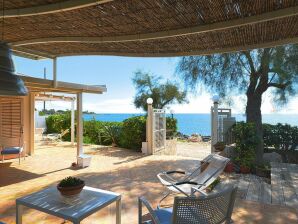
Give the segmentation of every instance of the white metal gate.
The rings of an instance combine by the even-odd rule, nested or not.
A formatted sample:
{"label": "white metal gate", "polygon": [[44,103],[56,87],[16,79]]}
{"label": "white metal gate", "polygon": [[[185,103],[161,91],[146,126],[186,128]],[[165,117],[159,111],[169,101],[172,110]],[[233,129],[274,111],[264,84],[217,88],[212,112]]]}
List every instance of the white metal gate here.
{"label": "white metal gate", "polygon": [[165,110],[161,109],[153,109],[152,124],[153,122],[152,128],[153,126],[153,140],[153,154],[161,151],[165,149],[166,145],[166,115]]}

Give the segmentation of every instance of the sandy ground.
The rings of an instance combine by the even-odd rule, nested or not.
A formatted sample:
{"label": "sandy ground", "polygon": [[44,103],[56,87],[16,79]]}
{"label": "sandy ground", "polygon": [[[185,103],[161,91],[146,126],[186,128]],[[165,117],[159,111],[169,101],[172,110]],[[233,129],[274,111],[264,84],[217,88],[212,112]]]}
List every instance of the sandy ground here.
{"label": "sandy ground", "polygon": [[204,158],[209,154],[211,153],[211,144],[208,142],[199,142],[195,143],[191,142],[184,142],[178,141],[177,144],[177,156],[191,157],[200,160]]}

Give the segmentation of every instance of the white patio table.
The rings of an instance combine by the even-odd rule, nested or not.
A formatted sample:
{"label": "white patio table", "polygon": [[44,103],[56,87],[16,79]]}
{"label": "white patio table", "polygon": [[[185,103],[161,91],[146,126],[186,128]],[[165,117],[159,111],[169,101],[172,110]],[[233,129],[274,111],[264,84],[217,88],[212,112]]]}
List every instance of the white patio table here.
{"label": "white patio table", "polygon": [[83,219],[105,207],[109,205],[114,202],[116,202],[116,224],[121,224],[121,195],[116,193],[95,188],[85,186],[80,195],[73,199],[66,199],[60,195],[56,187],[51,187],[20,198],[16,199],[16,224],[22,224],[22,220],[23,206],[38,210],[61,218],[72,222],[76,224],[80,223]]}

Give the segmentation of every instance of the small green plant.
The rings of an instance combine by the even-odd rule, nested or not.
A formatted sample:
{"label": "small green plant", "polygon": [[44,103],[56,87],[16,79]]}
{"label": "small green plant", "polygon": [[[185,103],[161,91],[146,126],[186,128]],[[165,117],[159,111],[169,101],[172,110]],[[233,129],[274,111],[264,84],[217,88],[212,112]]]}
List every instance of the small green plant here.
{"label": "small green plant", "polygon": [[113,124],[115,125],[103,125],[102,127],[102,131],[104,142],[112,142],[112,145],[115,146],[119,144],[119,140],[121,132],[122,125],[117,125]]}
{"label": "small green plant", "polygon": [[219,177],[211,183],[206,189],[207,192],[211,192],[221,181]]}
{"label": "small green plant", "polygon": [[256,147],[260,140],[257,136],[256,133],[256,129],[254,123],[249,123],[239,122],[233,127],[232,131],[235,137],[236,147],[235,152],[236,150],[237,155],[234,159],[235,162],[244,167],[250,168],[254,165],[256,154],[255,149],[256,151]]}
{"label": "small green plant", "polygon": [[59,182],[58,186],[61,187],[71,187],[80,185],[84,184],[84,181],[78,178],[73,177],[69,176],[70,177],[65,178]]}
{"label": "small green plant", "polygon": [[271,165],[268,163],[264,163],[260,165],[255,166],[258,168],[258,169],[266,171],[269,170],[271,170]]}

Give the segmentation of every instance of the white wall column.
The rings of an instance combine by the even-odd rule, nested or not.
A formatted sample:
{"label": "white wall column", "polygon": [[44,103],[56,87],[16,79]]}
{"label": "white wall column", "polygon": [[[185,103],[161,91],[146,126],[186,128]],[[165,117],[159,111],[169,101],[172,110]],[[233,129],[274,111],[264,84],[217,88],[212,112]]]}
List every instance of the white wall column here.
{"label": "white wall column", "polygon": [[147,101],[148,110],[147,111],[147,120],[146,125],[147,123],[146,132],[147,150],[148,155],[149,154],[153,154],[153,109],[152,105],[153,101],[152,98],[148,98]]}
{"label": "white wall column", "polygon": [[77,127],[77,157],[81,154],[83,154],[83,126],[82,109],[82,93],[80,92],[81,93],[77,93]]}
{"label": "white wall column", "polygon": [[212,99],[213,99],[213,103],[214,103],[212,111],[211,109],[212,115],[212,127],[211,144],[211,153],[214,153],[215,151],[214,145],[218,142],[218,108],[219,98],[216,94]]}
{"label": "white wall column", "polygon": [[74,105],[74,100],[72,100],[71,103],[71,145],[74,145],[74,139],[75,129],[74,131],[75,127],[75,117],[74,108],[75,110]]}
{"label": "white wall column", "polygon": [[53,58],[53,87],[56,88],[57,86],[57,58],[55,58],[57,57]]}
{"label": "white wall column", "polygon": [[33,155],[34,153],[35,134],[35,95],[34,93],[30,93],[29,96],[29,104],[30,102],[29,111],[29,121],[30,127],[30,142],[29,140],[28,145],[25,145],[25,147],[29,147],[29,155]]}

